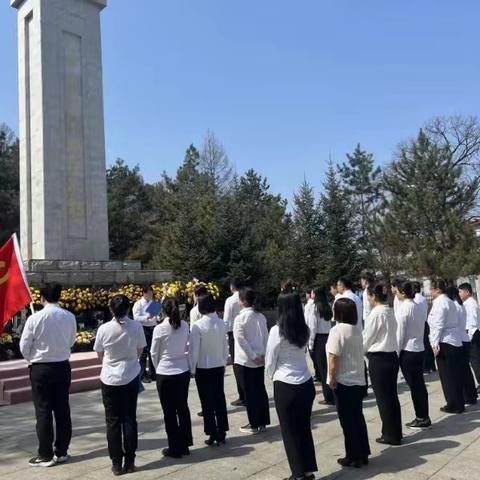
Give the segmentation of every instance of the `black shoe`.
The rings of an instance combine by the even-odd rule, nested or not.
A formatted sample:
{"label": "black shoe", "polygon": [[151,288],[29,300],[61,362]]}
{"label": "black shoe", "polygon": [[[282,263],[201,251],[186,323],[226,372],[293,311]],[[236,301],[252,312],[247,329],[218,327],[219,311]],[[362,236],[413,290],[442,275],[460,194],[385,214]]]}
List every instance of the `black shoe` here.
{"label": "black shoe", "polygon": [[418,419],[416,418],[412,421],[407,423],[405,427],[412,429],[425,429],[430,428],[432,424],[430,418],[427,417],[426,419]]}
{"label": "black shoe", "polygon": [[442,406],[444,407],[440,407],[440,411],[445,412],[443,413],[456,414],[460,414],[464,412],[464,409],[458,410],[453,409],[447,406]]}
{"label": "black shoe", "polygon": [[183,456],[187,456],[190,455],[190,451],[188,447],[186,449],[181,452],[182,457]]}
{"label": "black shoe", "polygon": [[232,402],[231,401],[231,406],[246,406],[246,404],[243,400],[239,399],[236,400]]}
{"label": "black shoe", "polygon": [[162,451],[162,455],[166,457],[174,458],[179,459],[177,458],[182,458],[182,454],[170,451],[170,449],[168,448],[164,448]]}
{"label": "black shoe", "polygon": [[337,463],[343,467],[350,467],[359,468],[362,466],[362,462],[361,462],[358,460],[351,460],[346,457],[342,457],[344,458],[339,458],[337,459]]}
{"label": "black shoe", "polygon": [[376,441],[377,443],[382,444],[394,446],[398,446],[401,445],[401,441],[390,441],[384,438],[385,437],[380,437],[376,439]]}
{"label": "black shoe", "polygon": [[217,445],[221,445],[225,444],[226,440],[226,433],[224,432],[220,433],[218,433],[217,436],[216,441]]}
{"label": "black shoe", "polygon": [[145,383],[151,383],[152,380],[150,378],[146,377],[144,377],[143,379],[142,377],[142,382]]}
{"label": "black shoe", "polygon": [[123,474],[124,472],[121,466],[121,465],[114,464],[113,466],[112,464],[111,470],[114,476],[119,476]]}
{"label": "black shoe", "polygon": [[216,440],[215,436],[211,435],[208,439],[204,441],[205,444],[209,446],[213,446],[215,444]]}
{"label": "black shoe", "polygon": [[135,472],[135,466],[134,461],[125,461],[123,470],[125,474],[130,474]]}
{"label": "black shoe", "polygon": [[202,417],[203,417],[203,411],[201,411],[197,413],[197,416]]}
{"label": "black shoe", "polygon": [[320,405],[331,406],[335,405],[335,403],[330,401],[325,400],[321,400],[318,402]]}

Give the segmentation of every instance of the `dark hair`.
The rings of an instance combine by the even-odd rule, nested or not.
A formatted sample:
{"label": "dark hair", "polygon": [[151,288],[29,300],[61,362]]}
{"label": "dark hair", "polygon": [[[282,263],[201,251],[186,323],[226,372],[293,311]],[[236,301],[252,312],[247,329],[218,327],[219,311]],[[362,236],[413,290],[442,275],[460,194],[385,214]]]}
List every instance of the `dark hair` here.
{"label": "dark hair", "polygon": [[375,297],[379,303],[385,304],[388,302],[389,294],[389,289],[390,291],[389,284],[385,281],[377,281],[374,285],[370,285],[367,289],[369,295]]}
{"label": "dark hair", "polygon": [[370,284],[371,284],[375,281],[375,277],[374,276],[371,272],[367,271],[363,271],[360,276],[360,278],[365,280]]}
{"label": "dark hair", "polygon": [[255,307],[256,295],[255,291],[251,288],[249,287],[245,287],[241,289],[239,293],[239,297],[240,301],[248,307],[252,307],[253,308]]}
{"label": "dark hair", "polygon": [[356,306],[354,301],[348,298],[341,297],[334,304],[334,317],[336,322],[341,323],[346,323],[352,325],[356,325],[358,321],[358,315]]}
{"label": "dark hair", "polygon": [[446,288],[445,292],[448,297],[449,298],[453,301],[455,301],[461,305],[463,305],[463,303],[459,295],[459,290],[455,285],[451,284]]}
{"label": "dark hair", "polygon": [[62,286],[57,283],[48,283],[43,286],[40,290],[40,295],[49,303],[56,303],[60,300],[62,291]]}
{"label": "dark hair", "polygon": [[414,299],[415,295],[414,287],[413,286],[412,282],[406,280],[400,283],[397,288],[398,288],[399,292],[404,294],[408,299]]}
{"label": "dark hair", "polygon": [[330,321],[332,319],[333,313],[330,305],[328,301],[327,292],[327,287],[318,287],[314,289],[315,298],[314,301],[317,314],[326,321]]}
{"label": "dark hair", "polygon": [[178,329],[180,327],[181,323],[180,313],[178,303],[174,298],[169,297],[164,300],[162,304],[162,309],[165,313],[169,319],[169,323],[174,329]]}
{"label": "dark hair", "polygon": [[431,289],[437,289],[441,291],[442,293],[446,293],[446,290],[447,286],[445,280],[444,280],[440,278],[436,278],[431,280]]}
{"label": "dark hair", "polygon": [[297,289],[296,285],[295,284],[292,279],[288,279],[281,282],[281,293],[285,293],[286,294],[295,292]]}
{"label": "dark hair", "polygon": [[472,287],[470,283],[463,283],[459,285],[458,289],[460,290],[464,290],[468,292],[471,296],[473,294],[473,290]]}
{"label": "dark hair", "polygon": [[307,294],[311,294],[311,292],[316,288],[313,286],[307,286],[305,290],[305,291]]}
{"label": "dark hair", "polygon": [[241,288],[241,283],[238,279],[234,278],[231,278],[230,281],[230,285],[233,289],[238,290]]}
{"label": "dark hair", "polygon": [[130,302],[128,298],[124,295],[115,295],[110,301],[110,310],[116,321],[120,323],[120,319],[126,317],[129,311],[130,307]]}
{"label": "dark hair", "polygon": [[282,337],[286,339],[289,343],[301,348],[305,347],[309,338],[309,329],[306,324],[300,296],[296,293],[281,293],[278,298],[278,319],[277,323],[279,328],[279,332]]}
{"label": "dark hair", "polygon": [[199,296],[198,299],[198,310],[200,314],[204,315],[212,313],[216,312],[215,311],[215,301],[213,295],[207,292],[207,293]]}
{"label": "dark hair", "polygon": [[401,283],[407,280],[403,279],[405,278],[398,277],[396,277],[392,279],[391,284],[392,287],[398,288]]}
{"label": "dark hair", "polygon": [[198,285],[194,288],[194,292],[195,296],[199,297],[203,295],[205,295],[209,293],[208,290],[205,285],[201,284],[202,285]]}
{"label": "dark hair", "polygon": [[144,294],[150,292],[150,290],[153,294],[153,287],[150,285],[143,285],[142,287],[142,291]]}
{"label": "dark hair", "polygon": [[420,282],[416,281],[413,281],[412,284],[415,294],[420,294],[421,292],[421,286]]}
{"label": "dark hair", "polygon": [[347,290],[351,290],[353,287],[353,283],[349,278],[343,277],[337,281],[343,284]]}

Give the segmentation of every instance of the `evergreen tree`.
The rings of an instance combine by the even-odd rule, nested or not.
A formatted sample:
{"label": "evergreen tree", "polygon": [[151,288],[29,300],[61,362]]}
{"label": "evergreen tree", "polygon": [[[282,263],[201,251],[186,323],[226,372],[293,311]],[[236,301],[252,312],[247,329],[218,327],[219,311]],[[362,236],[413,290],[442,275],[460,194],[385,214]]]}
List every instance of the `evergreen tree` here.
{"label": "evergreen tree", "polygon": [[306,286],[313,283],[318,272],[318,261],[322,248],[319,212],[315,203],[315,198],[313,188],[304,180],[298,191],[294,196],[292,231],[292,246],[290,257],[294,267],[292,274],[293,279],[301,285]]}
{"label": "evergreen tree", "polygon": [[335,281],[340,277],[346,276],[355,279],[360,269],[357,256],[357,248],[353,228],[351,203],[338,178],[332,162],[330,161],[323,186],[324,190],[320,200],[320,208],[322,223],[323,246],[321,260],[322,267],[318,279],[321,283],[329,284]]}
{"label": "evergreen tree", "polygon": [[[386,191],[385,207],[386,211],[382,226],[382,245],[388,245],[391,265],[399,271],[412,275],[437,275],[451,279],[476,272],[479,265],[479,243],[470,224],[469,219],[475,200],[479,185],[478,180],[468,181],[462,178],[463,174],[462,165],[455,165],[449,148],[435,143],[421,130],[416,139],[400,147],[396,160],[392,164],[384,179],[384,187]],[[395,251],[394,262],[391,262],[391,251]]]}
{"label": "evergreen tree", "polygon": [[381,196],[380,191],[380,177],[381,171],[380,167],[375,167],[372,153],[368,153],[358,144],[352,154],[347,154],[347,161],[342,164],[339,168],[339,172],[341,176],[344,188],[352,203],[352,211],[356,237],[360,259],[362,266],[371,269],[375,262],[376,252],[376,219]]}

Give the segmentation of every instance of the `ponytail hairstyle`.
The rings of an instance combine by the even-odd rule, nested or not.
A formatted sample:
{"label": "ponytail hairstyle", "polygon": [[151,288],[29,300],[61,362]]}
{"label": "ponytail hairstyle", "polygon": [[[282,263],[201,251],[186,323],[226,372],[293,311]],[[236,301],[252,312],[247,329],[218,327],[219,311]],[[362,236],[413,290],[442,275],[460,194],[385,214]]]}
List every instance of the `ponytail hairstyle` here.
{"label": "ponytail hairstyle", "polygon": [[323,287],[318,287],[313,290],[315,295],[314,301],[316,313],[324,320],[328,322],[332,319],[333,315],[332,310],[328,301],[327,292],[327,287],[321,286]]}
{"label": "ponytail hairstyle", "polygon": [[115,320],[116,321],[121,324],[126,323],[123,321],[119,321],[124,318],[128,315],[130,307],[130,302],[128,298],[124,295],[115,295],[110,301],[109,307],[112,314]]}
{"label": "ponytail hairstyle", "polygon": [[411,282],[407,280],[403,281],[399,284],[397,286],[398,291],[406,296],[406,298],[410,299],[414,299],[415,297],[415,288],[412,282]]}
{"label": "ponytail hairstyle", "polygon": [[162,308],[169,320],[170,325],[175,329],[179,328],[181,324],[180,312],[178,302],[174,298],[168,297],[162,302]]}
{"label": "ponytail hairstyle", "polygon": [[368,294],[376,299],[377,302],[383,304],[388,304],[390,289],[390,285],[385,281],[377,281],[374,285],[370,285],[367,289]]}

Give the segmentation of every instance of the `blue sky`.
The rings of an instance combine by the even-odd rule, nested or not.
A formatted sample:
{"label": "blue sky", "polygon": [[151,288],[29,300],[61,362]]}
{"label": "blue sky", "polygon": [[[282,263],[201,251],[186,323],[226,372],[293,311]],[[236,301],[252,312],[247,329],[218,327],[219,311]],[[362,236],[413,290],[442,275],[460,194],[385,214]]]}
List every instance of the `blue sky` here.
{"label": "blue sky", "polygon": [[[147,181],[156,181],[163,170],[174,174],[189,143],[199,145],[206,130],[211,128],[222,142],[239,173],[253,167],[268,177],[273,190],[289,198],[304,176],[319,189],[329,152],[337,163],[360,142],[382,164],[390,161],[397,143],[413,135],[424,122],[435,115],[480,113],[480,2],[476,0],[236,0],[111,0],[102,15],[107,164],[122,156],[131,165],[138,163]],[[18,122],[15,11],[3,0],[0,7],[0,120],[17,129]]]}

